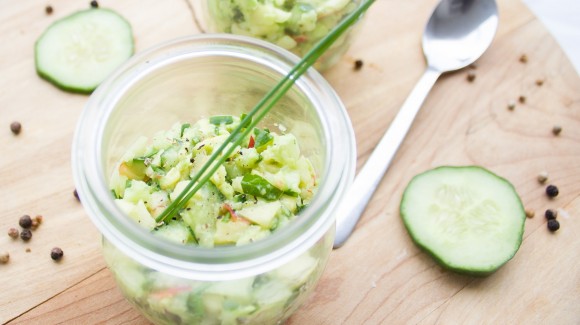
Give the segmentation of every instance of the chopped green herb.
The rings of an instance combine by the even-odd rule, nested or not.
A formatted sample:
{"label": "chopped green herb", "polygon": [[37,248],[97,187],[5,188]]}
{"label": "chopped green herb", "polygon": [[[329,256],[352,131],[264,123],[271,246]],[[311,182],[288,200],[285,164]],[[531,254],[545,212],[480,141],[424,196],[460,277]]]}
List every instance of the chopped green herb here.
{"label": "chopped green herb", "polygon": [[212,124],[217,125],[228,124],[232,124],[234,121],[232,116],[226,115],[224,116],[213,116],[209,118],[209,122]]}
{"label": "chopped green herb", "polygon": [[189,128],[191,125],[188,123],[186,123],[181,126],[180,137],[184,137],[183,136],[185,129]]}
{"label": "chopped green herb", "polygon": [[262,147],[267,145],[273,140],[273,136],[271,135],[269,130],[265,128],[264,130],[256,128],[254,130],[255,140],[254,147],[258,150]]}
{"label": "chopped green herb", "polygon": [[282,191],[270,183],[265,179],[258,175],[251,174],[247,174],[243,176],[241,183],[244,193],[263,198],[272,201],[280,198],[283,193]]}

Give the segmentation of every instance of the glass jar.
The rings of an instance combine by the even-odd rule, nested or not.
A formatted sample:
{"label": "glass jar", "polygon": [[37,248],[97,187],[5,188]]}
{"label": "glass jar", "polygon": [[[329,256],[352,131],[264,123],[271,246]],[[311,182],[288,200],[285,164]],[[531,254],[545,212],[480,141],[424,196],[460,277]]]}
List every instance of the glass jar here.
{"label": "glass jar", "polygon": [[[250,0],[199,0],[194,2],[194,9],[197,25],[203,32],[216,33],[230,33],[249,36],[268,41],[290,51],[301,58],[319,41],[325,36],[346,16],[353,11],[360,4],[361,0],[304,0],[300,1],[286,0],[268,0],[264,1]],[[336,64],[348,49],[356,32],[357,24],[344,33],[325,53],[315,64],[315,68],[321,71],[326,70]]]}
{"label": "glass jar", "polygon": [[313,290],[323,271],[332,248],[334,236],[334,209],[345,196],[346,190],[353,180],[356,158],[354,133],[348,116],[339,98],[326,81],[313,68],[303,75],[261,122],[260,127],[283,128],[297,137],[303,153],[312,163],[320,179],[318,191],[307,208],[289,224],[265,239],[246,245],[209,248],[179,245],[154,236],[121,212],[115,203],[107,182],[120,157],[139,136],[150,136],[159,131],[168,129],[177,122],[192,121],[213,115],[238,115],[248,112],[297,62],[297,58],[269,43],[247,37],[226,34],[193,36],[168,42],[136,55],[119,69],[92,94],[80,118],[73,141],[72,162],[75,184],[86,212],[103,235],[103,252],[107,263],[124,296],[149,319],[158,324],[280,324],[295,311]]}

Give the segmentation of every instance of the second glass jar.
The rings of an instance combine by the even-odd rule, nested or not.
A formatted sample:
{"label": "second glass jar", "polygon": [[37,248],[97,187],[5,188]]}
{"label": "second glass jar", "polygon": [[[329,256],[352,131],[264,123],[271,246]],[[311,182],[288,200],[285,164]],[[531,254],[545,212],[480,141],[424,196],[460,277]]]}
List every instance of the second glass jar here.
{"label": "second glass jar", "polygon": [[[304,56],[309,50],[360,4],[361,0],[267,0],[263,1],[253,0],[201,0],[193,2],[196,4],[195,11],[197,23],[202,31],[210,33],[229,33],[254,37],[270,42],[292,52],[300,57]],[[357,24],[339,38],[314,65],[320,71],[326,70],[336,64],[348,49],[356,32]]]}

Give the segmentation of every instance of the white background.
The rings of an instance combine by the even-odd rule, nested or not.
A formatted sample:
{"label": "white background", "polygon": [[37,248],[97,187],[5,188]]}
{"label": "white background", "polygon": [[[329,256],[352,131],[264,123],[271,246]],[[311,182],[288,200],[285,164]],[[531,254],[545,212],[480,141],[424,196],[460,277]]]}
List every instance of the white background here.
{"label": "white background", "polygon": [[551,32],[575,67],[576,71],[580,74],[580,0],[522,0],[547,28]]}

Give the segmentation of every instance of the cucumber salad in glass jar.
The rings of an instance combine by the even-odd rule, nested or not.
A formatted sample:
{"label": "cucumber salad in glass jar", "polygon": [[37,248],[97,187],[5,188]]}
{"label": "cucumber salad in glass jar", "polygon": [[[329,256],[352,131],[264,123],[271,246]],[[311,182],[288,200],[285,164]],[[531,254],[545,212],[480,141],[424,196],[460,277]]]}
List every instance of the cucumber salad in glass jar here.
{"label": "cucumber salad in glass jar", "polygon": [[[230,33],[254,37],[273,43],[302,57],[319,41],[331,31],[343,18],[354,10],[359,4],[361,0],[215,0],[199,0],[196,12],[201,29],[209,32]],[[351,43],[352,30],[338,39],[316,64],[315,67],[320,70],[325,70],[335,64],[346,51]]]}

